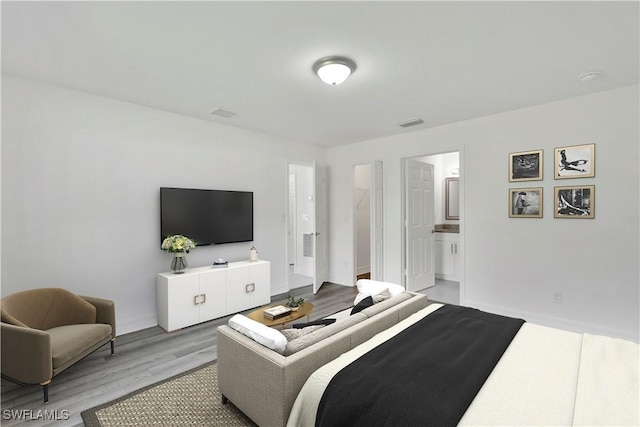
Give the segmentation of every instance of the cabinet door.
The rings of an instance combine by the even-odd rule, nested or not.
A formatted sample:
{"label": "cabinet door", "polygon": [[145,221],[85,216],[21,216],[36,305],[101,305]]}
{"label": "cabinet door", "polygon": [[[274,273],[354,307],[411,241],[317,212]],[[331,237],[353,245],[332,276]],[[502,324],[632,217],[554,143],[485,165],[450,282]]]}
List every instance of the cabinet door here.
{"label": "cabinet door", "polygon": [[441,276],[443,273],[445,252],[444,246],[448,242],[444,242],[440,240],[434,240],[434,266],[436,275]]}
{"label": "cabinet door", "polygon": [[450,276],[454,275],[455,268],[454,259],[454,242],[443,240],[437,240],[435,243],[436,257],[435,255],[436,273],[440,276]]}
{"label": "cabinet door", "polygon": [[444,249],[443,266],[443,274],[453,276],[455,273],[455,255],[457,242],[448,241],[444,243],[443,251]]}
{"label": "cabinet door", "polygon": [[270,285],[270,262],[262,262],[260,263],[252,264],[250,268],[251,274],[251,283],[255,284],[255,289],[251,297],[251,302],[253,307],[269,304],[271,300]]}
{"label": "cabinet door", "polygon": [[456,279],[459,279],[460,263],[460,254],[459,256],[460,250],[460,245],[457,241],[455,244],[454,242],[454,270],[453,274]]}
{"label": "cabinet door", "polygon": [[251,279],[250,268],[246,267],[237,267],[226,269],[227,276],[226,280],[227,284],[226,288],[227,292],[226,299],[226,306],[228,314],[236,313],[253,307],[251,302],[253,292],[247,292],[247,285],[251,283]]}
{"label": "cabinet door", "polygon": [[199,304],[200,314],[200,323],[217,318],[222,317],[226,314],[226,270],[220,269],[200,274],[200,297],[201,303]]}
{"label": "cabinet door", "polygon": [[199,294],[199,275],[186,275],[178,277],[173,277],[168,281],[167,288],[168,319],[167,326],[167,330],[170,331],[192,325],[199,322],[199,306],[195,304],[194,298]]}

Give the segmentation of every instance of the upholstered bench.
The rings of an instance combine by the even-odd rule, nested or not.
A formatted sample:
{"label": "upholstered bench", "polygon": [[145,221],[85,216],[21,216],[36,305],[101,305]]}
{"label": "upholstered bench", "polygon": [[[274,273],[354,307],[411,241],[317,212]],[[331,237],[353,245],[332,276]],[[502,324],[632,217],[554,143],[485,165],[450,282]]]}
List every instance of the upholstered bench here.
{"label": "upholstered bench", "polygon": [[265,345],[265,340],[256,340],[228,325],[218,326],[217,335],[218,386],[224,401],[230,401],[259,426],[274,427],[285,425],[296,397],[308,377],[320,367],[428,305],[427,297],[422,294],[407,292],[402,287],[400,292],[395,292],[392,297],[352,315],[341,318],[334,323],[283,344],[276,344],[269,348]]}

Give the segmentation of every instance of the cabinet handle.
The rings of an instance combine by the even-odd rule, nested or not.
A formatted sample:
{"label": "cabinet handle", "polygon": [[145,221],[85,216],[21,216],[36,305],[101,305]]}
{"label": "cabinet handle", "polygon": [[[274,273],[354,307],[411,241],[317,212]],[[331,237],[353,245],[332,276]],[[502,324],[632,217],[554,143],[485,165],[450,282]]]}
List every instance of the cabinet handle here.
{"label": "cabinet handle", "polygon": [[246,293],[253,292],[255,291],[255,283],[248,283],[250,284],[246,284],[245,289]]}
{"label": "cabinet handle", "polygon": [[453,247],[453,243],[450,243],[450,253],[453,254],[454,252]]}
{"label": "cabinet handle", "polygon": [[203,304],[206,303],[206,294],[203,294],[199,295],[203,298],[201,298],[201,302],[199,303]]}
{"label": "cabinet handle", "polygon": [[196,305],[200,304],[199,299],[200,295],[196,295],[195,297],[194,295],[194,305]]}
{"label": "cabinet handle", "polygon": [[455,252],[453,253],[457,255],[458,251],[458,247],[457,243],[454,243],[455,247]]}

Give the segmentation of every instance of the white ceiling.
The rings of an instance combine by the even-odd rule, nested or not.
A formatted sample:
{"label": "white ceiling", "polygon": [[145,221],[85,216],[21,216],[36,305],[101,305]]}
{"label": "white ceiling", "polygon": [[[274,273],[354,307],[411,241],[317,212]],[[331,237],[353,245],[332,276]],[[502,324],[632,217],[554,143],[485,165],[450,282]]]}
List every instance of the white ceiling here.
{"label": "white ceiling", "polygon": [[[306,2],[2,2],[2,68],[4,72],[163,110],[302,142],[329,147],[382,137],[638,83],[639,79],[639,2],[421,2],[336,2],[330,1]],[[329,54],[352,57],[359,68],[344,84],[333,87],[322,83],[311,71],[314,61]],[[591,70],[602,70],[600,79],[584,83],[577,76]],[[396,123],[418,117],[426,123],[405,130]],[[209,114],[219,107],[239,113],[227,119]]]}

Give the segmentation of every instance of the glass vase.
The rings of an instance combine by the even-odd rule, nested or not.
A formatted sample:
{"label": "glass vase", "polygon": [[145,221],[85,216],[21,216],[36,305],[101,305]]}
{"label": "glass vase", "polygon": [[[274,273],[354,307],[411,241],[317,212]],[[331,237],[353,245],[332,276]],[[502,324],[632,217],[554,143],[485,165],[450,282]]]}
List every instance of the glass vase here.
{"label": "glass vase", "polygon": [[173,258],[171,264],[171,270],[176,274],[182,274],[188,267],[186,257],[186,253],[182,252],[173,253]]}

